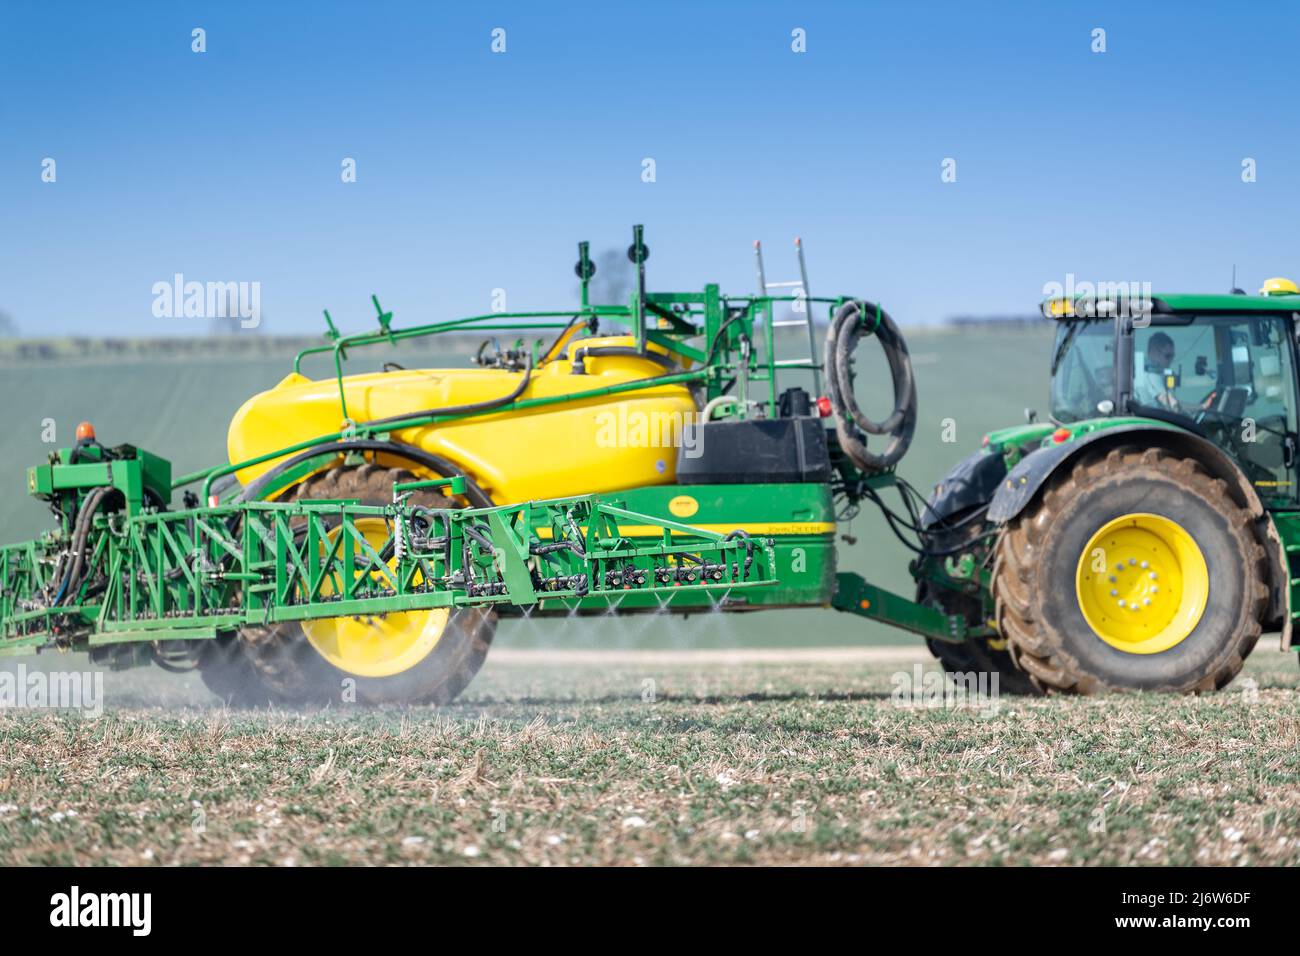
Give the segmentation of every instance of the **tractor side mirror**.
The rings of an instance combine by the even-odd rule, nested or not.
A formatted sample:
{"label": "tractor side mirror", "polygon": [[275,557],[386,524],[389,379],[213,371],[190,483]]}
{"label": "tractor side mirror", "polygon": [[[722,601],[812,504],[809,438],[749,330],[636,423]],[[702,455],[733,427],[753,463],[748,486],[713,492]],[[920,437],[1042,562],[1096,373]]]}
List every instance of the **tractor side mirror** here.
{"label": "tractor side mirror", "polygon": [[1036,410],[1026,407],[1024,410],[1024,416],[1027,423],[1034,424],[1037,420],[1038,416]]}
{"label": "tractor side mirror", "polygon": [[1203,355],[1198,355],[1195,360],[1195,374],[1200,375],[1205,375],[1207,372],[1207,357]]}

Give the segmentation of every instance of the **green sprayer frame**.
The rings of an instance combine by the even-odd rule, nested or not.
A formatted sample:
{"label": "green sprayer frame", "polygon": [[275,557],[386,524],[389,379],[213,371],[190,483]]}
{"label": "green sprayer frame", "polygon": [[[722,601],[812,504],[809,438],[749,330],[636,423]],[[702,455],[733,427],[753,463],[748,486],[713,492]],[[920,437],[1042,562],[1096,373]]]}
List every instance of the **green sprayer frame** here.
{"label": "green sprayer frame", "polygon": [[[619,604],[630,591],[668,597],[689,590],[726,592],[773,583],[777,576],[771,542],[717,533],[631,511],[594,495],[479,509],[431,509],[410,505],[408,492],[423,486],[449,486],[453,494],[464,492],[461,478],[402,483],[391,506],[365,506],[352,501],[249,502],[173,511],[97,517],[86,544],[90,562],[108,567],[106,588],[92,594],[90,584],[41,608],[31,597],[54,589],[55,556],[66,547],[61,535],[0,549],[0,652],[18,653],[61,642],[61,635],[75,635],[89,647],[124,642],[205,639],[249,625],[485,604],[534,605]],[[660,528],[657,541],[621,535],[619,522]],[[114,462],[123,470],[139,469],[138,459]]]}

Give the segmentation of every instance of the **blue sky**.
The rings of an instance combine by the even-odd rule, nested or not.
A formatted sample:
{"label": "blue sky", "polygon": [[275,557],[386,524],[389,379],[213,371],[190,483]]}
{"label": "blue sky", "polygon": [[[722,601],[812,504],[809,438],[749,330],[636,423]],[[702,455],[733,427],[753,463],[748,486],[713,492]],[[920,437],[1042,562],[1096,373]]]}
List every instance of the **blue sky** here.
{"label": "blue sky", "polygon": [[[0,305],[27,335],[204,334],[206,321],[153,316],[151,287],[181,271],[189,280],[261,282],[266,332],[316,332],[323,306],[348,330],[372,325],[368,294],[377,291],[400,325],[489,310],[493,288],[505,288],[511,309],[564,307],[574,299],[574,243],[626,248],[632,222],[646,223],[651,288],[752,290],[752,240],[764,239],[772,278],[792,278],[791,239],[805,237],[814,292],[879,298],[902,323],[935,322],[953,314],[1027,312],[1050,280],[1151,281],[1157,290],[1226,291],[1234,262],[1244,286],[1300,271],[1294,227],[1300,202],[1294,67],[1300,24],[1287,6],[1177,3],[790,3],[480,4],[8,3],[0,11]],[[343,157],[357,160],[357,183],[340,182]],[[192,28],[207,30],[207,53],[191,52]],[[41,182],[43,158],[57,160],[57,183]],[[940,182],[940,163],[956,159],[957,182]],[[506,29],[506,53],[490,52],[494,27]],[[1091,52],[1091,30],[1106,29],[1106,53]],[[806,30],[807,53],[791,52],[792,29]],[[1257,161],[1257,182],[1241,182],[1243,158]],[[657,182],[641,182],[643,158],[655,159]]]}

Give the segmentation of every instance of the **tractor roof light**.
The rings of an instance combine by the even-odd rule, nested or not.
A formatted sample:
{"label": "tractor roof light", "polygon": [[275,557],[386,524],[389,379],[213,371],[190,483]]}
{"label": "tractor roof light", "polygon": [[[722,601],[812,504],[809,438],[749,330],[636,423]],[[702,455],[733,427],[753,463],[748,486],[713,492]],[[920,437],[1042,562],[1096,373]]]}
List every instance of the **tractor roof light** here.
{"label": "tractor roof light", "polygon": [[1048,300],[1044,303],[1044,310],[1047,317],[1052,318],[1060,318],[1073,317],[1075,310],[1075,304],[1072,299],[1061,297]]}
{"label": "tractor roof light", "polygon": [[1262,295],[1272,296],[1289,295],[1300,295],[1300,289],[1295,282],[1284,277],[1273,277],[1266,280],[1258,292]]}

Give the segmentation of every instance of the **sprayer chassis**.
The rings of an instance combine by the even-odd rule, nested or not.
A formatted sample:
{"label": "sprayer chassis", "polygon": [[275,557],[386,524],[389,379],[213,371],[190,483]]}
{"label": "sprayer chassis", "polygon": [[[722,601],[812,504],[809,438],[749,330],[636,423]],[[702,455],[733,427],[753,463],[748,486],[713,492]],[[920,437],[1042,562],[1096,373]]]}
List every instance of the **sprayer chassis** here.
{"label": "sprayer chassis", "polygon": [[[346,501],[246,502],[175,511],[141,510],[97,517],[86,542],[87,560],[108,572],[97,588],[92,580],[51,606],[39,607],[37,596],[53,593],[56,556],[69,545],[66,532],[0,549],[0,656],[51,650],[89,650],[119,666],[144,662],[117,645],[206,640],[252,625],[348,616],[374,616],[428,608],[491,605],[503,614],[536,614],[734,611],[829,605],[941,640],[962,641],[965,623],[870,585],[854,573],[835,573],[834,510],[828,487],[813,482],[752,485],[655,486],[630,490],[616,500],[592,495],[482,509],[450,509],[420,516],[402,498],[382,508]],[[158,469],[162,460],[139,451],[135,458],[102,463],[37,466],[28,484],[67,489],[74,483],[135,489],[129,497],[141,500],[147,469]],[[382,544],[364,532],[378,521],[386,529]],[[674,510],[692,512],[690,524],[661,516]],[[448,485],[457,494],[459,478],[414,484]]]}

